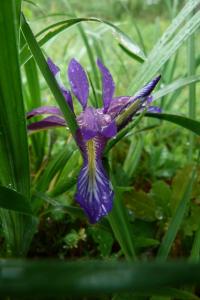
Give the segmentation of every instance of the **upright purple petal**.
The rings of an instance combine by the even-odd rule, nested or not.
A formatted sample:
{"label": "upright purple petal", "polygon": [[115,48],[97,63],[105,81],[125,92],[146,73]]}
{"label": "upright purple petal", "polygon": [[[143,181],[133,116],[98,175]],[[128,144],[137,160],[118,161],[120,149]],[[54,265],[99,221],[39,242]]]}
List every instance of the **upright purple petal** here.
{"label": "upright purple petal", "polygon": [[136,99],[146,97],[151,94],[151,93],[159,81],[161,77],[161,75],[159,75],[146,85],[140,90],[139,90],[133,98]]}
{"label": "upright purple petal", "polygon": [[41,115],[49,114],[52,115],[62,115],[62,114],[59,108],[58,108],[54,106],[43,106],[39,107],[27,113],[27,119],[29,119],[36,116]]}
{"label": "upright purple petal", "polygon": [[49,67],[57,82],[60,89],[62,93],[65,98],[66,101],[72,110],[73,112],[73,104],[71,94],[66,88],[63,83],[60,77],[60,70],[58,66],[54,64],[52,60],[49,58],[48,57],[47,62]]}
{"label": "upright purple petal", "polygon": [[105,144],[105,139],[100,136],[96,136],[95,138],[89,141],[82,147],[84,160],[84,164],[80,172],[78,179],[76,198],[77,201],[84,210],[88,217],[91,223],[95,223],[99,221],[102,217],[106,215],[111,211],[113,203],[113,198],[114,194],[113,191],[112,186],[104,169],[102,164],[101,157]]}
{"label": "upright purple petal", "polygon": [[33,123],[28,125],[27,127],[29,131],[34,132],[32,131],[45,130],[54,127],[62,127],[66,126],[66,123],[64,119],[56,116],[50,116],[48,117],[43,119],[43,120],[36,122]]}
{"label": "upright purple petal", "polygon": [[72,91],[79,101],[84,109],[86,108],[89,94],[89,85],[86,73],[81,65],[74,59],[72,59],[69,64],[68,69],[68,76]]}
{"label": "upright purple petal", "polygon": [[97,64],[101,72],[102,76],[102,92],[104,108],[104,112],[107,112],[108,108],[109,107],[114,94],[115,89],[115,85],[111,74],[109,71],[103,64],[100,60],[99,58],[97,61]]}

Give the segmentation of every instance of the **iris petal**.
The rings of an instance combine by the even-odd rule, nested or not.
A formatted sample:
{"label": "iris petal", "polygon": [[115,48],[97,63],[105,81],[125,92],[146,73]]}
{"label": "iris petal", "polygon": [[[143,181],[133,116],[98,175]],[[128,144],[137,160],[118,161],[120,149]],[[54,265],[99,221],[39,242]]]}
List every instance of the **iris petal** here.
{"label": "iris petal", "polygon": [[139,90],[133,98],[134,100],[140,98],[146,97],[151,94],[151,93],[159,81],[161,77],[161,75],[159,75],[147,84],[140,90]]}
{"label": "iris petal", "polygon": [[73,110],[73,104],[71,94],[65,87],[60,77],[60,70],[58,66],[57,67],[49,57],[47,60],[47,62],[49,67],[56,80],[61,91],[63,95],[64,96],[66,101],[69,105],[72,110]]}
{"label": "iris petal", "polygon": [[110,104],[112,100],[114,93],[115,89],[115,85],[111,74],[109,71],[103,64],[100,60],[99,58],[97,61],[97,64],[101,72],[102,76],[102,91],[104,108],[104,112],[106,112],[107,111]]}
{"label": "iris petal", "polygon": [[87,76],[82,66],[74,59],[72,59],[69,64],[68,69],[68,76],[72,91],[79,101],[84,109],[86,108],[89,94],[89,86]]}
{"label": "iris petal", "polygon": [[110,115],[111,115],[112,119],[114,119],[129,103],[131,97],[127,96],[120,96],[122,97],[117,97],[113,99],[108,109],[107,113]]}
{"label": "iris petal", "polygon": [[95,109],[91,107],[88,107],[77,117],[77,121],[81,129],[81,132],[83,137],[85,141],[87,141],[99,134],[100,134],[105,137],[109,138],[115,136],[117,132],[117,128],[115,123],[109,114],[104,114],[102,110],[103,109]]}
{"label": "iris petal", "polygon": [[162,110],[160,110],[162,109],[156,106],[150,106],[147,110],[147,112],[156,113],[161,113]]}
{"label": "iris petal", "polygon": [[95,138],[87,142],[84,147],[84,154],[83,152],[84,160],[84,164],[80,172],[78,179],[76,198],[77,201],[84,210],[88,217],[91,223],[95,223],[99,221],[102,217],[106,215],[111,211],[113,203],[113,198],[114,194],[113,191],[112,186],[104,169],[102,163],[101,157],[102,153],[105,143],[104,139],[100,136],[96,136]]}
{"label": "iris petal", "polygon": [[59,67],[53,63],[53,61],[49,58],[48,57],[47,61],[49,68],[54,76],[56,76],[60,71]]}
{"label": "iris petal", "polygon": [[40,115],[48,114],[55,115],[62,115],[62,114],[59,108],[58,108],[54,106],[43,106],[39,107],[27,113],[27,119]]}
{"label": "iris petal", "polygon": [[56,116],[50,116],[48,117],[43,119],[43,120],[36,122],[32,123],[27,126],[28,130],[32,132],[35,131],[49,129],[53,127],[62,127],[66,126],[66,123],[64,119]]}

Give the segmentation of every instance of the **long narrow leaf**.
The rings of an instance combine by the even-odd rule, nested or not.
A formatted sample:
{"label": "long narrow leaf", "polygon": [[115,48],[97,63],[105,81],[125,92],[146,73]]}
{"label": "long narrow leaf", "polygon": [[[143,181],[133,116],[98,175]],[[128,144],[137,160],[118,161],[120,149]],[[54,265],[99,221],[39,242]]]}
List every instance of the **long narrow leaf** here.
{"label": "long narrow leaf", "polygon": [[176,91],[179,89],[191,84],[191,83],[195,83],[199,81],[200,81],[200,75],[195,75],[197,76],[191,76],[186,78],[182,78],[175,81],[165,86],[161,89],[157,91],[153,94],[153,100],[156,100],[160,98]]}
{"label": "long narrow leaf", "polygon": [[[70,19],[58,22],[51,25],[47,27],[37,34],[36,33],[36,38],[45,32],[50,31],[37,43],[41,46],[61,32],[69,27],[84,21],[86,21],[102,23],[108,26],[112,31],[119,44],[123,46],[126,50],[133,54],[138,60],[143,61],[145,60],[145,56],[143,52],[138,45],[134,42],[124,33],[116,26],[113,24],[107,21],[101,19],[95,18],[73,18],[75,19]],[[21,62],[22,64],[26,62],[31,56],[31,55],[27,47],[22,48],[21,57]]]}
{"label": "long narrow leaf", "polygon": [[10,210],[13,210],[22,213],[27,214],[31,214],[31,210],[30,203],[24,196],[20,194],[15,191],[5,187],[1,186],[0,187],[0,207],[3,208]]}
{"label": "long narrow leaf", "polygon": [[72,135],[76,135],[77,125],[74,113],[71,110],[69,106],[66,102],[64,97],[61,92],[54,77],[51,72],[46,61],[40,48],[29,26],[24,17],[23,15],[22,18],[22,30],[28,45],[36,62],[37,62],[38,66],[51,90],[55,98],[58,103],[67,123]]}
{"label": "long narrow leaf", "polygon": [[135,263],[89,261],[81,262],[45,261],[15,261],[4,261],[0,262],[0,292],[2,297],[6,295],[13,296],[54,296],[58,297],[65,296],[69,297],[73,295],[77,296],[90,295],[109,294],[123,292],[144,292],[144,287],[146,292],[150,292],[171,286],[176,286],[190,284],[200,284],[200,264],[182,262],[154,263]]}
{"label": "long narrow leaf", "polygon": [[[129,93],[133,94],[135,91],[147,82],[151,80],[155,75],[167,61],[177,50],[181,46],[185,40],[191,36],[199,27],[200,23],[200,11],[197,11],[192,18],[189,19],[174,36],[169,39],[167,37],[167,42],[161,43],[160,47],[158,43],[158,47],[154,48],[143,65],[141,66],[140,70],[137,74],[136,78],[130,83],[129,88]],[[198,6],[199,0],[194,1],[190,1],[194,4]],[[174,22],[175,25],[177,20],[179,16],[178,15]],[[164,37],[166,34],[164,32]]]}
{"label": "long narrow leaf", "polygon": [[176,124],[197,134],[198,135],[200,135],[200,122],[189,118],[177,115],[171,114],[167,114],[161,113],[159,114],[147,113],[145,116],[153,118],[155,118],[171,122],[172,123]]}

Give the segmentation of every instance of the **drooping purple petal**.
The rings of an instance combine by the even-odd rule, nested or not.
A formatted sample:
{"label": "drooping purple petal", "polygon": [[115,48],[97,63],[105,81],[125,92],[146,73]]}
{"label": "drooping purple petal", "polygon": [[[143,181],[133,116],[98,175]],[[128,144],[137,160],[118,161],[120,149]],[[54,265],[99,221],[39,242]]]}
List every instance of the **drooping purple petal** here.
{"label": "drooping purple petal", "polygon": [[159,81],[161,77],[161,75],[159,75],[146,85],[140,90],[139,90],[133,98],[133,99],[144,98],[150,95],[153,90]]}
{"label": "drooping purple petal", "polygon": [[99,221],[102,217],[106,215],[111,211],[113,203],[113,198],[114,194],[113,191],[112,186],[104,169],[102,164],[101,157],[102,153],[105,143],[105,139],[100,136],[96,136],[95,138],[87,142],[84,147],[82,147],[83,150],[84,164],[79,174],[77,187],[76,200],[84,210],[88,217],[91,223],[95,223]]}
{"label": "drooping purple petal", "polygon": [[100,60],[99,58],[97,61],[97,64],[101,72],[102,76],[102,92],[104,108],[104,112],[107,112],[108,108],[110,105],[111,101],[112,101],[115,89],[115,85],[111,74],[109,71],[103,64]]}
{"label": "drooping purple petal", "polygon": [[115,121],[111,121],[113,122],[109,123],[109,125],[105,126],[102,127],[101,133],[104,137],[109,138],[110,138],[114,137],[117,133],[117,127]]}
{"label": "drooping purple petal", "polygon": [[43,119],[43,120],[36,122],[33,123],[28,125],[27,127],[29,131],[34,132],[32,131],[45,130],[54,127],[65,127],[66,125],[66,123],[64,119],[56,116],[50,116],[48,117]]}
{"label": "drooping purple petal", "polygon": [[68,76],[72,91],[79,101],[84,109],[86,108],[89,94],[89,85],[88,81],[87,76],[82,66],[74,59],[72,59],[69,64],[68,69]]}
{"label": "drooping purple petal", "polygon": [[42,106],[40,107],[39,107],[27,113],[27,119],[29,119],[36,116],[41,115],[47,114],[56,115],[62,115],[62,114],[59,108],[54,106]]}
{"label": "drooping purple petal", "polygon": [[47,62],[49,67],[57,82],[60,89],[62,93],[65,98],[66,101],[69,105],[73,112],[73,104],[71,94],[66,88],[63,83],[60,77],[60,70],[58,66],[57,67],[49,57],[47,60]]}

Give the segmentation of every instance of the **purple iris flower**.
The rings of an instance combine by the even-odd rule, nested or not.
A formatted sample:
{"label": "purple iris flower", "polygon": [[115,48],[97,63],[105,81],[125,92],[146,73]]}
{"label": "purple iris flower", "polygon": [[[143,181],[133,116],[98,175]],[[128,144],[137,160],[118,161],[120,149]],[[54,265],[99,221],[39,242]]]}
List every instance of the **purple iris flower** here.
{"label": "purple iris flower", "polygon": [[[150,106],[152,99],[150,95],[152,91],[160,79],[160,76],[158,76],[132,97],[126,96],[114,97],[115,85],[112,76],[109,71],[98,58],[97,64],[102,76],[102,96],[103,108],[95,108],[88,106],[89,85],[86,73],[81,65],[73,58],[68,65],[68,77],[72,92],[81,104],[83,110],[77,117],[78,130],[75,137],[83,158],[83,165],[78,176],[77,191],[75,196],[76,200],[84,210],[88,217],[91,223],[95,223],[110,212],[112,208],[114,194],[112,185],[104,168],[102,161],[103,152],[108,140],[115,136],[119,130],[127,124],[131,120],[133,116],[139,113],[145,109],[152,112],[157,112],[161,111],[158,107]],[[34,109],[27,114],[27,119],[39,115],[49,114],[49,116],[38,122],[33,123],[28,126],[29,131],[47,129],[51,127],[67,125],[59,108],[52,106],[45,106]],[[60,78],[60,69],[48,58],[48,64],[50,69],[58,83],[59,87],[71,109],[74,110],[73,106],[71,93],[65,88]]]}

